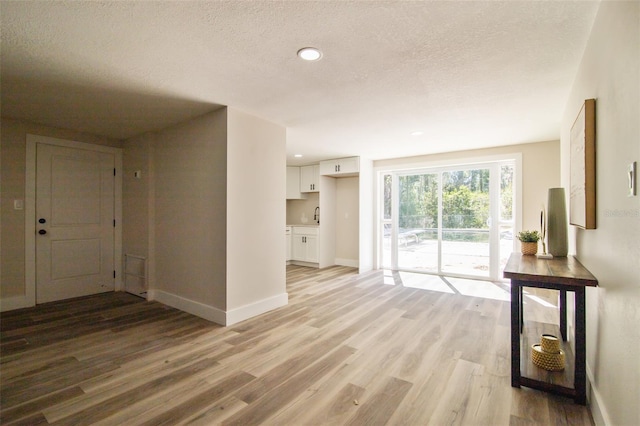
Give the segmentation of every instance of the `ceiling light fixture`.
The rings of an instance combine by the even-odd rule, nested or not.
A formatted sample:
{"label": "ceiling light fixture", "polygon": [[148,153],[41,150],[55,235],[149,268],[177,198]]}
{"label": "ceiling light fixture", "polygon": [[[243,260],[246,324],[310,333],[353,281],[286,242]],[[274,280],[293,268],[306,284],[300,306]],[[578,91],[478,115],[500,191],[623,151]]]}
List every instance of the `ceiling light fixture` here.
{"label": "ceiling light fixture", "polygon": [[301,158],[304,156],[301,154],[294,154],[294,157],[297,158]]}
{"label": "ceiling light fixture", "polygon": [[419,136],[423,135],[423,132],[421,131],[414,131],[409,134],[412,136]]}
{"label": "ceiling light fixture", "polygon": [[312,47],[305,47],[299,50],[298,49],[297,55],[302,59],[308,61],[314,61],[319,60],[322,56],[322,54],[320,50],[316,48]]}

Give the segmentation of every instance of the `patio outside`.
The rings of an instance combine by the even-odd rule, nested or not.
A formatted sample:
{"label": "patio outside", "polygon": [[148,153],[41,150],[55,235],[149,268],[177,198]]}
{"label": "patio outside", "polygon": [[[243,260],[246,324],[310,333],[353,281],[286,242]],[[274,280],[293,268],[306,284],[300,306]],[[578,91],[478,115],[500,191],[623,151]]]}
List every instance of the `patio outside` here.
{"label": "patio outside", "polygon": [[[449,230],[443,231],[441,272],[480,277],[489,277],[489,229],[484,230]],[[412,230],[402,230],[398,234],[398,263],[399,269],[408,269],[433,273],[438,273],[438,245],[436,230],[414,229]],[[513,250],[513,236],[511,230],[502,230],[500,237],[500,271],[505,266],[509,256]],[[391,253],[391,235],[385,233],[383,244],[383,264],[390,265]],[[474,241],[465,241],[461,239],[472,239]]]}

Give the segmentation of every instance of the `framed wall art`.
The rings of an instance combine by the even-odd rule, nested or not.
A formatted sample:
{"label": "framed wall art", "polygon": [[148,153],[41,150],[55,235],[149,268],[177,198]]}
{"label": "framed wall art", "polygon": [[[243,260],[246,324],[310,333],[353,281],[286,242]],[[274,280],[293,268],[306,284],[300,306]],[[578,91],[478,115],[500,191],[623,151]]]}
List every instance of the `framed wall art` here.
{"label": "framed wall art", "polygon": [[596,220],[595,153],[595,99],[586,99],[576,119],[571,128],[570,137],[570,224],[585,229],[596,229]]}

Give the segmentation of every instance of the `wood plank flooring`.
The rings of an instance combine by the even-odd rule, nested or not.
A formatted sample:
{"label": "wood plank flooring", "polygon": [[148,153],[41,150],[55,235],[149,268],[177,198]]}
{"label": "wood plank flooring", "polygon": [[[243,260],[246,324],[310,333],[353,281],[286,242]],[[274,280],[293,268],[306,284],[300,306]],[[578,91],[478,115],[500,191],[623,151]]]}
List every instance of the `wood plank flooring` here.
{"label": "wood plank flooring", "polygon": [[[360,275],[353,268],[333,267],[320,270],[289,265],[287,272],[288,306],[226,328],[154,302],[149,302],[125,293],[111,293],[43,305],[1,314],[0,423],[4,425],[250,425],[255,424],[278,425],[476,425],[593,424],[586,407],[575,405],[571,400],[524,388],[510,388],[509,301],[499,295],[509,294],[504,284],[483,284],[423,275],[377,271]],[[554,308],[525,297],[527,320],[554,319]],[[537,294],[538,300],[553,300],[553,295]]]}

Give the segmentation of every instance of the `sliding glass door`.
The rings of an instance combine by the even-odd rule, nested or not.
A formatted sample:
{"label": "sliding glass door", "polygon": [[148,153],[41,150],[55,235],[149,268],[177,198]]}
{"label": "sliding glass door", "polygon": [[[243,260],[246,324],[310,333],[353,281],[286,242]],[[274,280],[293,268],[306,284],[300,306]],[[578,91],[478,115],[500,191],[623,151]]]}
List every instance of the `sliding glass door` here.
{"label": "sliding glass door", "polygon": [[447,274],[466,275],[488,277],[490,262],[489,236],[490,213],[489,180],[490,172],[488,168],[464,170],[454,170],[442,172],[442,235],[441,258],[441,272]]}
{"label": "sliding glass door", "polygon": [[498,225],[499,239],[499,269],[503,270],[514,247],[515,223],[515,164],[512,162],[500,165],[500,172],[499,221]]}
{"label": "sliding glass door", "polygon": [[426,173],[398,176],[399,191],[397,239],[395,246],[397,250],[397,261],[399,269],[410,269],[438,273],[438,225],[439,221],[438,202],[438,196],[439,178],[438,174]]}
{"label": "sliding glass door", "polygon": [[476,165],[406,171],[392,171],[381,174],[381,180],[380,265],[384,268],[461,276],[496,278],[513,248],[514,208],[514,160]]}

